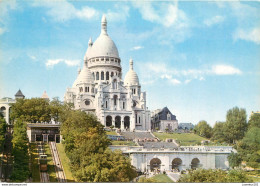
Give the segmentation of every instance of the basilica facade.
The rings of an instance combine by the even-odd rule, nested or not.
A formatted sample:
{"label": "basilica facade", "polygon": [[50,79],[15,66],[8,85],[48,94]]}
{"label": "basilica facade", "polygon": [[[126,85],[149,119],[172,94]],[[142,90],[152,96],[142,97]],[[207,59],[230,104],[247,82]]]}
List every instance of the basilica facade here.
{"label": "basilica facade", "polygon": [[151,130],[151,119],[150,112],[146,105],[146,92],[142,92],[137,73],[134,70],[133,60],[130,58],[129,65],[129,70],[123,80],[122,77],[122,73],[121,60],[119,56],[118,50],[114,42],[109,36],[107,32],[107,21],[105,16],[103,16],[101,22],[101,33],[94,43],[90,38],[88,43],[88,47],[84,57],[84,64],[82,70],[78,70],[78,75],[71,88],[67,88],[64,98],[65,102],[74,104],[75,109],[81,110],[90,113],[94,113],[102,124],[106,127],[114,126],[116,128],[123,130],[128,130],[132,131],[137,130]]}

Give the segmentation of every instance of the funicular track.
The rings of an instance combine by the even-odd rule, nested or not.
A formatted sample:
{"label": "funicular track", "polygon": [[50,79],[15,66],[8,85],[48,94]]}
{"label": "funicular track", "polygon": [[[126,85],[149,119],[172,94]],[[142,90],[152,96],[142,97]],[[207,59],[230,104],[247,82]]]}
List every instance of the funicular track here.
{"label": "funicular track", "polygon": [[[39,166],[40,176],[40,181],[41,183],[45,183],[50,182],[49,178],[49,174],[46,172],[41,171]],[[41,142],[37,142],[36,145],[37,145],[38,157],[39,158],[41,157],[39,156],[45,154],[44,148],[44,144]]]}
{"label": "funicular track", "polygon": [[56,174],[56,175],[58,182],[66,182],[66,179],[65,174],[63,170],[63,167],[60,160],[59,155],[57,151],[56,144],[55,142],[49,142],[52,155],[55,168]]}

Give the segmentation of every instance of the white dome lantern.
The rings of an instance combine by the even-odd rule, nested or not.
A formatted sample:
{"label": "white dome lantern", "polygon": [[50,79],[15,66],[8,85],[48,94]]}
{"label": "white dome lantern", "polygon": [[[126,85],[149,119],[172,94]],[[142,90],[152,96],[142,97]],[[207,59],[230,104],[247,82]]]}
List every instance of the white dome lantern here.
{"label": "white dome lantern", "polygon": [[130,64],[130,68],[125,77],[124,84],[126,86],[131,86],[135,85],[139,86],[139,79],[137,74],[133,69],[133,61],[134,60],[130,59],[129,64]]}
{"label": "white dome lantern", "polygon": [[112,39],[108,36],[107,31],[107,24],[106,17],[103,15],[101,23],[101,32],[99,36],[96,40],[91,46],[91,51],[87,54],[88,59],[90,59],[96,57],[108,57],[119,58],[118,50],[115,44]]}

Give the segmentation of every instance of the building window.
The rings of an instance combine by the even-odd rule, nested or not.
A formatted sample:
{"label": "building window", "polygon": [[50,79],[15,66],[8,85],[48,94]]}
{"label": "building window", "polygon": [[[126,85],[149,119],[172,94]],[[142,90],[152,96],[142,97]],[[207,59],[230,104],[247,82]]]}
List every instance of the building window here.
{"label": "building window", "polygon": [[136,94],[136,89],[134,89],[134,94]]}
{"label": "building window", "polygon": [[109,61],[109,58],[106,58],[106,61]]}
{"label": "building window", "polygon": [[101,72],[101,80],[104,80],[104,72]]}
{"label": "building window", "polygon": [[135,114],[135,123],[137,123],[137,114]]}
{"label": "building window", "polygon": [[96,75],[96,80],[99,80],[99,72],[97,72]]}
{"label": "building window", "polygon": [[85,87],[85,92],[87,92],[87,87]]}
{"label": "building window", "polygon": [[83,92],[83,88],[81,86],[79,89],[80,92]]}
{"label": "building window", "polygon": [[107,100],[106,103],[106,109],[108,105],[107,104]]}
{"label": "building window", "polygon": [[99,58],[97,58],[96,61],[99,61]]}
{"label": "building window", "polygon": [[111,72],[111,77],[115,76],[114,75],[114,72]]}
{"label": "building window", "polygon": [[109,80],[109,72],[106,72],[106,80]]}
{"label": "building window", "polygon": [[86,106],[90,105],[90,101],[88,100],[86,100],[85,103],[85,105],[88,105]]}
{"label": "building window", "polygon": [[101,61],[104,61],[104,58],[101,58]]}
{"label": "building window", "polygon": [[125,109],[125,102],[123,102],[123,109]]}
{"label": "building window", "polygon": [[114,104],[116,107],[117,103],[117,95],[114,95]]}
{"label": "building window", "polygon": [[94,80],[95,80],[95,75],[93,71],[92,75]]}
{"label": "building window", "polygon": [[139,125],[140,123],[140,115],[139,117]]}

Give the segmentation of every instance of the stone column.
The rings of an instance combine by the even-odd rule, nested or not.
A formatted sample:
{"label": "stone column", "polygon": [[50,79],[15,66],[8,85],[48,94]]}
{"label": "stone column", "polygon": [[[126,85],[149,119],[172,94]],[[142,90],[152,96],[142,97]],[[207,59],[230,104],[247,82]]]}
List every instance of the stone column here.
{"label": "stone column", "polygon": [[121,131],[124,130],[124,118],[122,115],[123,118],[121,118]]}

